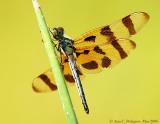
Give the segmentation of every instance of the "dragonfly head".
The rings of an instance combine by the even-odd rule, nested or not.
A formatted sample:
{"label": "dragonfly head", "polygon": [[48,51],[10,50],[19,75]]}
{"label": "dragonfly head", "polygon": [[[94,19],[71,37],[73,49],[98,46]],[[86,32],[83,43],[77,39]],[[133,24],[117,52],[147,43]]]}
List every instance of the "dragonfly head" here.
{"label": "dragonfly head", "polygon": [[53,36],[56,40],[59,40],[63,37],[64,33],[64,28],[62,27],[57,27],[59,28],[54,28],[50,30]]}

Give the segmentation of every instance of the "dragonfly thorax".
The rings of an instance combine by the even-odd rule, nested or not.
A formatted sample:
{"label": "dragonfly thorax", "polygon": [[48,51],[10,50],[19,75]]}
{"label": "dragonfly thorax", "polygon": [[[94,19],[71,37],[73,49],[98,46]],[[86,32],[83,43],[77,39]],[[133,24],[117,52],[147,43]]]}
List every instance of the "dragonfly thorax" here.
{"label": "dragonfly thorax", "polygon": [[53,36],[59,43],[59,47],[62,48],[62,49],[65,53],[67,55],[72,55],[74,51],[73,46],[73,41],[70,39],[64,36],[64,29],[61,27],[57,27],[59,28],[53,28],[51,31],[51,32]]}
{"label": "dragonfly thorax", "polygon": [[74,50],[73,47],[72,40],[64,37],[63,39],[59,41],[60,46],[66,54],[67,56],[72,55],[73,55]]}

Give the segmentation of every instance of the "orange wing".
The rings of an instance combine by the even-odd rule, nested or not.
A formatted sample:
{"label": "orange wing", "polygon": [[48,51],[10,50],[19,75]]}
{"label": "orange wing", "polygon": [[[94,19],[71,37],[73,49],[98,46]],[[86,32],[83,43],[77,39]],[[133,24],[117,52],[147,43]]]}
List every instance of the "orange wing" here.
{"label": "orange wing", "polygon": [[131,36],[137,33],[144,25],[148,21],[149,17],[148,13],[142,12],[138,12],[131,14],[116,22],[110,25],[97,28],[82,35],[81,37],[74,40],[74,45],[77,58],[76,58],[77,63],[81,65],[80,67],[84,73],[92,73],[99,72],[105,68],[111,67],[116,64],[122,59],[126,58],[131,50],[135,48],[136,44],[132,41],[128,39]]}
{"label": "orange wing", "polygon": [[[134,46],[136,46],[134,42],[128,39],[131,36],[137,33],[149,19],[149,15],[147,13],[143,12],[138,12],[131,14],[116,22],[110,25],[97,28],[82,35],[81,37],[74,40],[74,47],[75,49],[77,66],[79,71],[76,73],[79,73],[81,79],[83,79],[84,75],[84,73],[92,73],[99,72],[106,68],[111,67],[112,67],[118,63],[123,59],[127,57],[130,51],[136,47]],[[55,90],[57,89],[54,78],[53,78],[52,74],[51,69],[50,69],[45,72],[33,80],[33,89],[37,92],[43,92]],[[71,84],[74,82],[72,74],[68,63],[66,58],[63,56],[62,68],[64,73],[64,76],[67,82],[71,82],[67,84]]]}
{"label": "orange wing", "polygon": [[123,38],[127,39],[131,36],[136,34],[147,22],[149,19],[149,15],[147,13],[143,12],[135,12],[121,19],[110,25],[100,27],[96,29],[94,29],[82,35],[81,36],[81,37],[74,39],[74,45],[77,50],[86,49],[92,47],[94,47],[98,45],[102,45],[108,43],[109,43],[114,40],[117,39]]}
{"label": "orange wing", "polygon": [[[43,73],[37,77],[33,80],[32,87],[35,92],[44,92],[53,91],[57,89],[57,88],[53,74],[51,69],[49,69],[47,70]],[[68,85],[73,85],[74,81],[74,79],[71,72],[69,65],[69,64],[66,57],[64,55],[60,56],[62,57],[62,62],[61,64],[63,65],[61,65],[64,75],[66,82],[68,82]],[[81,71],[79,67],[80,66],[77,66],[78,70],[77,73],[79,74],[81,81],[84,77],[84,76]]]}
{"label": "orange wing", "polygon": [[93,47],[84,50],[80,50],[76,51],[77,58],[76,59],[78,65],[82,65],[80,67],[83,73],[94,73],[102,71],[104,69],[109,68],[107,67],[112,67],[118,63],[123,59],[127,57],[131,50],[133,50],[136,46],[136,44],[132,41],[128,39],[118,39],[113,41],[109,44],[106,44]]}

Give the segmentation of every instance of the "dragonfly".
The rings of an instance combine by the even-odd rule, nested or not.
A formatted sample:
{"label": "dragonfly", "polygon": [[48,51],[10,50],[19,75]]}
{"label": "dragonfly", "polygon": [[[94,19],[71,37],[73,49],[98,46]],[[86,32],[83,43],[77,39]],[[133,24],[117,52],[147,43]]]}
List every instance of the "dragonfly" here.
{"label": "dragonfly", "polygon": [[[121,60],[125,59],[132,50],[136,48],[136,43],[128,38],[134,35],[147,23],[149,19],[149,15],[145,12],[134,12],[123,18],[109,25],[102,26],[87,32],[81,35],[80,37],[73,39],[66,37],[64,33],[64,28],[60,27],[54,28],[50,30],[51,34],[56,41],[58,41],[56,45],[57,50],[59,54],[58,56],[64,75],[64,77],[68,85],[72,85],[75,83],[77,87],[85,112],[89,114],[89,109],[86,100],[84,92],[81,81],[88,74],[95,74],[112,67],[119,63]],[[57,87],[51,68],[50,68],[40,75],[33,80],[32,87],[34,91],[39,93],[41,92],[56,91]]]}

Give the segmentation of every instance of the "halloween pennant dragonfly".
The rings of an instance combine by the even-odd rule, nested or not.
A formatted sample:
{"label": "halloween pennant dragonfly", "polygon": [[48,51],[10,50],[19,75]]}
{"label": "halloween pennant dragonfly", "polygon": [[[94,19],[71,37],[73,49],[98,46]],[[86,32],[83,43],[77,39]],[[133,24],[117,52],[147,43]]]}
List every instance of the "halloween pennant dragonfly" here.
{"label": "halloween pennant dragonfly", "polygon": [[[54,36],[52,37],[58,41],[57,48],[60,54],[59,60],[61,63],[65,79],[69,84],[73,84],[75,81],[86,113],[89,113],[89,110],[86,101],[81,81],[84,77],[85,74],[92,73],[97,73],[108,68],[111,68],[122,60],[126,58],[131,50],[135,49],[136,45],[133,41],[129,39],[131,36],[136,34],[146,23],[149,19],[149,15],[144,12],[135,12],[110,25],[100,27],[96,29],[90,31],[82,35],[78,38],[73,40],[68,38],[64,36],[64,29],[61,27],[55,28],[51,30],[51,34]],[[49,69],[34,79],[32,86],[35,92],[42,92],[53,91],[57,89],[54,78],[52,75],[51,69]]]}

